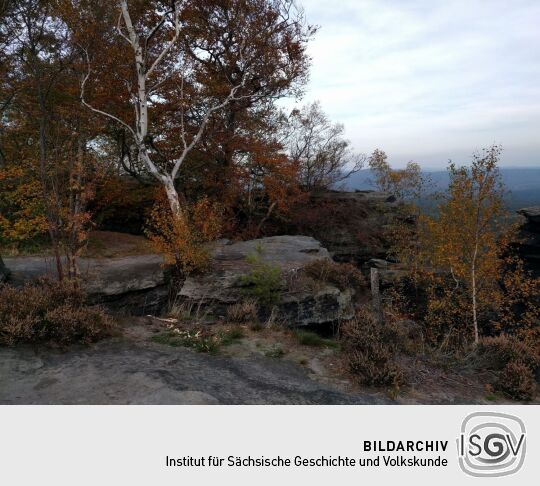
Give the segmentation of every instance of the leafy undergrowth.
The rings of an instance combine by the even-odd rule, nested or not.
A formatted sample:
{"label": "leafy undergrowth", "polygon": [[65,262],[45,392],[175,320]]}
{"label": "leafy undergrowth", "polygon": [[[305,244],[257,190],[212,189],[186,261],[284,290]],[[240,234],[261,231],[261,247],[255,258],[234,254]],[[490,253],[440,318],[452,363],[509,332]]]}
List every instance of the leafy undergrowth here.
{"label": "leafy undergrowth", "polygon": [[[252,354],[258,354],[275,359],[286,358],[305,366],[312,360],[317,358],[338,355],[340,345],[338,339],[321,336],[317,332],[300,329],[292,330],[271,322],[261,322],[255,319],[252,305],[234,309],[228,314],[228,319],[235,316],[236,320],[208,324],[206,320],[199,322],[191,317],[179,319],[175,318],[161,319],[154,319],[159,323],[160,331],[150,339],[155,342],[175,347],[185,347],[200,352],[214,354],[224,354],[230,356],[244,356]],[[247,314],[251,315],[252,319],[247,319]],[[247,313],[241,310],[250,310]]]}

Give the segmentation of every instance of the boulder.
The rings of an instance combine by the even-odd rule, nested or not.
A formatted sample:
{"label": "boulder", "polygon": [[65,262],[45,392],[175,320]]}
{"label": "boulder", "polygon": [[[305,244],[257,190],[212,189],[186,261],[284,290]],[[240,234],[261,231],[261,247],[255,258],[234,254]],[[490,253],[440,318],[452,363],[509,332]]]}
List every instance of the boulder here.
{"label": "boulder", "polygon": [[[128,257],[103,259],[83,258],[79,260],[83,290],[88,294],[88,300],[92,303],[101,303],[110,309],[135,314],[151,313],[159,311],[168,298],[168,288],[166,276],[162,267],[163,258],[158,255],[142,255]],[[56,278],[55,267],[52,257],[15,257],[5,259],[5,264],[11,270],[10,283],[16,286],[21,286],[41,277]]]}
{"label": "boulder", "polygon": [[314,238],[306,236],[276,236],[241,242],[219,241],[212,250],[212,264],[210,270],[203,275],[189,276],[185,281],[178,295],[180,301],[186,303],[210,309],[212,314],[224,316],[228,306],[240,302],[246,298],[246,284],[242,277],[249,274],[258,265],[266,264],[279,267],[283,280],[283,287],[280,301],[277,307],[279,317],[292,326],[302,326],[322,324],[352,317],[351,291],[342,291],[331,285],[323,285],[315,290],[299,289],[289,283],[303,266],[315,260],[330,259],[329,252]]}

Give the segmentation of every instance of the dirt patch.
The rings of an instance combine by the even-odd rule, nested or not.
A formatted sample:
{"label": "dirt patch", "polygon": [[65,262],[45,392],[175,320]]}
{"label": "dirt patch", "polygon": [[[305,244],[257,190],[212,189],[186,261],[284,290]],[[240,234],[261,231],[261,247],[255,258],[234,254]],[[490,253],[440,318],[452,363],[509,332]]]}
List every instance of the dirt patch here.
{"label": "dirt patch", "polygon": [[[87,246],[83,251],[81,256],[87,258],[112,258],[153,254],[156,253],[148,239],[142,236],[110,231],[94,231],[90,233]],[[32,246],[22,249],[18,249],[12,246],[1,248],[3,255],[8,257],[27,256],[52,256],[52,251],[47,241],[42,241]]]}
{"label": "dirt patch", "polygon": [[142,255],[156,253],[151,244],[145,237],[123,233],[103,231],[93,231],[90,235],[87,247],[82,256],[90,258],[111,258]]}

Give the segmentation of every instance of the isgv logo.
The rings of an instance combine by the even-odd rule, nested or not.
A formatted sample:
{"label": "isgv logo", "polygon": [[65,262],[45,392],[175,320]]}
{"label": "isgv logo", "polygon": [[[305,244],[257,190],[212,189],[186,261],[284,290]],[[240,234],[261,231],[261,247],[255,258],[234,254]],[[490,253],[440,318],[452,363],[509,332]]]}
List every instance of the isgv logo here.
{"label": "isgv logo", "polygon": [[500,477],[516,473],[524,464],[526,449],[526,433],[523,421],[517,417],[508,414],[493,412],[476,412],[467,416],[462,423],[460,436],[457,440],[459,463],[462,470],[468,475],[478,477]]}

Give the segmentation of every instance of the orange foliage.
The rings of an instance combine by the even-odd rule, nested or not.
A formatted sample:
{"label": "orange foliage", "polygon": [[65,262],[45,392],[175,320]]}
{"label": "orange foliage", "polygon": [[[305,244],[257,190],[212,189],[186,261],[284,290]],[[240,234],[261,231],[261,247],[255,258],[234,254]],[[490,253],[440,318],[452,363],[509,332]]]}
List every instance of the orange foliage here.
{"label": "orange foliage", "polygon": [[411,269],[410,274],[417,287],[425,290],[427,299],[422,317],[428,328],[428,338],[440,345],[455,349],[478,341],[481,333],[506,332],[538,339],[540,310],[533,296],[540,294],[540,283],[528,276],[518,258],[507,257],[511,242],[516,240],[515,230],[506,217],[503,198],[504,192],[498,169],[500,147],[493,146],[480,155],[476,154],[470,167],[449,166],[450,184],[435,216],[420,215],[416,222],[416,236],[411,238],[410,231],[395,231],[394,238],[397,257]]}
{"label": "orange foliage", "polygon": [[0,169],[0,241],[4,243],[18,243],[30,240],[47,233],[47,222],[41,197],[41,187],[38,180],[31,177],[27,168],[22,166],[15,167],[5,166]]}
{"label": "orange foliage", "polygon": [[221,212],[219,206],[211,202],[206,198],[201,199],[184,210],[183,217],[179,217],[172,214],[163,190],[159,192],[154,206],[150,213],[146,233],[157,251],[163,254],[167,264],[174,264],[185,274],[205,271],[210,263],[209,251],[204,244],[219,238],[221,230]]}
{"label": "orange foliage", "polygon": [[370,157],[368,161],[370,169],[375,173],[375,183],[378,189],[384,192],[388,192],[392,194],[397,198],[401,200],[414,200],[418,199],[429,182],[423,177],[419,164],[409,161],[404,169],[392,169],[387,161],[387,156],[385,152],[377,148]]}

